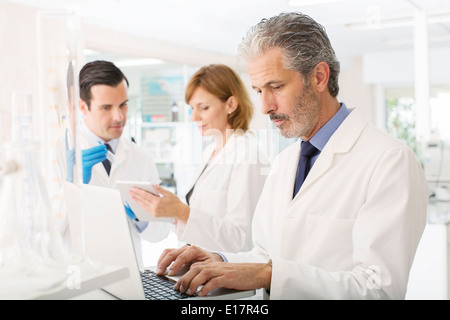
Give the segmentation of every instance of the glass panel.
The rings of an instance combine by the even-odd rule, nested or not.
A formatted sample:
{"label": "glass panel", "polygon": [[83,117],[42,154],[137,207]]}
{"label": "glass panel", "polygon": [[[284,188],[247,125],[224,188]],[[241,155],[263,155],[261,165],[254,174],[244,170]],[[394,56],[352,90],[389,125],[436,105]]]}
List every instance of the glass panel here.
{"label": "glass panel", "polygon": [[407,88],[386,89],[386,109],[387,120],[386,127],[389,133],[406,143],[415,153],[420,160],[419,150],[416,139],[416,117],[414,93],[411,89]]}
{"label": "glass panel", "polygon": [[[414,90],[410,87],[398,88],[388,88],[385,93],[386,99],[387,118],[386,120],[388,131],[406,143],[416,154],[424,169],[428,184],[430,195],[430,200],[434,207],[438,207],[443,203],[450,201],[450,127],[448,124],[450,120],[450,85],[432,86],[430,92],[430,105],[431,133],[429,141],[425,141],[419,145],[415,138],[415,121],[416,117],[415,110]],[[448,217],[440,213],[439,210],[432,210],[433,214],[430,215],[429,220],[431,222],[447,221]]]}

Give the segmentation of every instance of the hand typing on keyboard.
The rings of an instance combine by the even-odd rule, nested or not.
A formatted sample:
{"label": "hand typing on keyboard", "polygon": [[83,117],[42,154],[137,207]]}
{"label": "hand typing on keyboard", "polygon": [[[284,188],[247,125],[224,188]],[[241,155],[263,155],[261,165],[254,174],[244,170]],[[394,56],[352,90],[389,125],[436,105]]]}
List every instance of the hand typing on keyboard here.
{"label": "hand typing on keyboard", "polygon": [[150,270],[146,270],[141,273],[141,277],[144,288],[145,297],[149,300],[176,300],[183,299],[191,297],[174,289],[175,281],[172,280],[164,276],[159,276],[154,272]]}
{"label": "hand typing on keyboard", "polygon": [[208,293],[217,288],[226,288],[238,290],[250,290],[263,288],[270,289],[272,270],[272,265],[269,263],[244,263],[240,264],[223,262],[222,258],[217,254],[209,252],[195,246],[185,246],[178,249],[173,249],[165,250],[159,259],[158,264],[157,274],[163,274],[169,265],[170,267],[168,275],[176,274],[183,265],[190,265],[189,271],[180,278],[173,288],[189,295],[196,294],[199,296],[206,296]]}

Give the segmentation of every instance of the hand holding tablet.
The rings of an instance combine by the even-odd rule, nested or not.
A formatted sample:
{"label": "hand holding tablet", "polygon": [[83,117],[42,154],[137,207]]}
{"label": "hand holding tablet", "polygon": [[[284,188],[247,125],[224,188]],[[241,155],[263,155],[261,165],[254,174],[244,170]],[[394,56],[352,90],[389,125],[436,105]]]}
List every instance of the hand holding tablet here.
{"label": "hand holding tablet", "polygon": [[153,216],[149,213],[137,203],[133,200],[129,194],[130,188],[136,187],[147,191],[157,196],[161,196],[160,195],[155,188],[153,182],[137,181],[117,181],[116,184],[117,189],[119,190],[125,203],[126,202],[130,207],[133,211],[136,216],[140,221],[146,221],[171,222],[175,221],[171,218],[159,218]]}

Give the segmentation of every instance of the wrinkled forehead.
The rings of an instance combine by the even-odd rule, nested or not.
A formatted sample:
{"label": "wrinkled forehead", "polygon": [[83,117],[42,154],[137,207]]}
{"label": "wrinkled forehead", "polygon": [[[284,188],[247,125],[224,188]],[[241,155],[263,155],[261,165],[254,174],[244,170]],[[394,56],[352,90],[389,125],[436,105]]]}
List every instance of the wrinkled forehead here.
{"label": "wrinkled forehead", "polygon": [[283,50],[279,48],[271,48],[261,55],[253,58],[247,61],[247,70],[253,86],[260,86],[271,78],[279,76],[288,71],[285,67],[283,56]]}

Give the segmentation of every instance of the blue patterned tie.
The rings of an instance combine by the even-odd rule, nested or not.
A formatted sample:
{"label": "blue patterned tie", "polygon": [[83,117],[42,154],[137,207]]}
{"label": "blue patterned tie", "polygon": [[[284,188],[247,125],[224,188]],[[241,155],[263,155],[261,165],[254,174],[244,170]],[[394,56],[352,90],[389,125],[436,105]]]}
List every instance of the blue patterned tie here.
{"label": "blue patterned tie", "polygon": [[300,157],[298,165],[295,183],[293,197],[295,197],[309,172],[312,166],[311,163],[311,158],[320,151],[312,145],[309,141],[302,141],[301,144]]}

